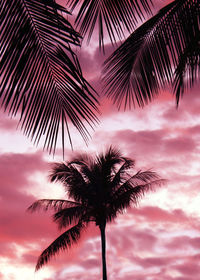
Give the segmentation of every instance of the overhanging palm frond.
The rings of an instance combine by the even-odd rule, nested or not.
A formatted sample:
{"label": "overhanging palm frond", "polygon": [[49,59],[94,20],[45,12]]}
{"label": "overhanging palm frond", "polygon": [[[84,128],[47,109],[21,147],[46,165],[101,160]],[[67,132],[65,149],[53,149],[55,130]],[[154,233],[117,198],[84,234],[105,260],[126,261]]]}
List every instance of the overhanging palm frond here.
{"label": "overhanging palm frond", "polygon": [[69,207],[78,207],[81,205],[77,202],[67,200],[55,199],[40,199],[42,200],[38,200],[31,205],[27,210],[31,212],[42,209],[42,210],[47,211],[51,209],[55,210],[56,211],[60,211],[64,208]]}
{"label": "overhanging palm frond", "polygon": [[56,255],[57,254],[61,251],[63,251],[69,248],[75,243],[79,240],[81,232],[84,228],[85,226],[86,225],[82,223],[78,223],[78,224],[74,226],[62,234],[44,250],[40,256],[39,256],[36,267],[36,271],[38,270],[51,259],[51,257]]}
{"label": "overhanging palm frond", "polygon": [[152,1],[144,0],[86,0],[82,1],[76,0],[68,0],[68,3],[72,10],[81,2],[82,2],[75,21],[78,27],[80,24],[80,32],[84,37],[88,32],[88,42],[89,42],[93,33],[95,27],[98,23],[99,35],[99,46],[104,48],[104,43],[105,29],[112,43],[116,42],[116,38],[121,39],[124,34],[124,30],[127,30],[129,32],[133,29],[141,18],[144,18],[146,14],[151,13]]}
{"label": "overhanging palm frond", "polygon": [[[143,106],[152,100],[164,86],[173,83],[176,70],[185,51],[185,56],[190,53],[184,50],[188,50],[192,42],[199,42],[199,26],[200,4],[198,0],[176,0],[163,8],[153,17],[141,26],[134,32],[129,37],[105,62],[103,79],[105,83],[106,94],[111,97],[118,107],[122,105],[131,107],[137,103],[139,106]],[[197,74],[199,70],[199,52],[195,60],[187,59],[187,64],[195,62],[196,67],[193,67],[193,76],[187,75],[189,80],[197,80]],[[175,76],[178,80],[179,75]],[[193,83],[189,82],[190,86]]]}
{"label": "overhanging palm frond", "polygon": [[195,37],[183,52],[183,53],[179,58],[178,65],[175,71],[175,75],[173,83],[174,91],[174,92],[176,96],[176,101],[178,107],[180,97],[182,97],[184,93],[187,89],[192,87],[194,83],[198,80],[200,71],[200,31],[199,34]]}
{"label": "overhanging palm frond", "polygon": [[54,0],[34,0],[36,1],[27,0],[1,1],[1,68],[0,72],[2,81],[0,91],[1,103],[5,109],[12,115],[20,114],[21,127],[26,135],[31,137],[36,143],[45,135],[45,139],[44,146],[51,152],[55,152],[59,129],[60,125],[62,129],[62,143],[64,151],[65,136],[64,131],[66,129],[68,136],[71,141],[68,125],[70,121],[78,130],[86,141],[89,135],[85,122],[92,126],[97,120],[96,116],[98,103],[95,94],[83,77],[78,60],[71,48],[74,45],[79,45],[79,41],[80,37],[61,13],[69,14],[62,6],[56,4]]}

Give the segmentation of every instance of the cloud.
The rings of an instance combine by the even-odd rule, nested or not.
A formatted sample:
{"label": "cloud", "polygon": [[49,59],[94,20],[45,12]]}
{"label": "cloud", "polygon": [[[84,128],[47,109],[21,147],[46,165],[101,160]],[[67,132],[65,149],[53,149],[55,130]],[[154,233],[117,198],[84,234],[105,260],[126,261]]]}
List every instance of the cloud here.
{"label": "cloud", "polygon": [[194,263],[192,261],[188,262],[183,263],[185,264],[174,266],[175,269],[180,272],[183,276],[185,275],[189,277],[198,277],[199,274],[200,276],[200,274],[199,259],[198,262]]}
{"label": "cloud", "polygon": [[18,121],[17,120],[12,118],[6,115],[8,114],[4,113],[1,110],[0,115],[0,130],[4,131],[4,133],[7,131],[11,131],[16,130],[18,123]]}
{"label": "cloud", "polygon": [[186,250],[189,248],[194,249],[198,249],[199,247],[200,241],[200,237],[194,237],[186,236],[182,235],[184,236],[179,236],[174,238],[169,242],[166,245],[167,247],[172,249],[175,250],[179,249]]}
{"label": "cloud", "polygon": [[[136,159],[136,170],[152,168],[163,177],[170,179],[169,184],[150,194],[142,202],[140,208],[132,208],[117,218],[115,223],[107,225],[107,252],[108,274],[110,280],[148,280],[198,280],[199,272],[198,264],[200,255],[199,238],[200,234],[199,205],[198,199],[199,191],[199,144],[200,136],[199,113],[200,98],[196,91],[192,94],[185,95],[177,111],[173,102],[168,97],[170,93],[164,93],[165,97],[160,98],[146,108],[123,112],[117,112],[116,107],[112,106],[110,101],[102,97],[102,109],[101,126],[97,127],[94,136],[87,149],[80,144],[79,137],[75,135],[75,139],[79,145],[79,152],[88,151],[89,153],[97,150],[101,151],[111,144],[122,149],[123,153],[129,157]],[[80,241],[68,251],[61,253],[46,266],[49,273],[40,277],[38,272],[34,277],[34,268],[39,255],[60,233],[51,219],[51,213],[26,213],[26,208],[37,199],[49,196],[58,195],[59,186],[55,184],[51,188],[47,183],[47,177],[49,165],[41,151],[34,154],[5,153],[0,155],[0,219],[1,223],[0,238],[0,254],[2,259],[8,259],[11,268],[14,262],[18,268],[28,267],[30,271],[29,275],[31,280],[35,277],[42,280],[54,279],[59,280],[69,279],[74,280],[95,280],[101,278],[101,247],[99,230],[93,225],[85,231]],[[87,76],[98,91],[100,91],[99,78],[99,70],[104,57],[95,48],[92,54],[88,49],[81,53],[81,63]],[[2,119],[0,130],[11,134],[16,124],[13,120]],[[66,154],[68,159],[72,156],[72,152],[67,149]],[[61,149],[57,155],[58,161],[62,158]],[[12,280],[19,280],[18,276],[14,275]],[[7,279],[3,273],[0,279]],[[11,143],[15,145],[13,138]]]}
{"label": "cloud", "polygon": [[[191,217],[188,217],[185,212],[181,209],[177,209],[170,211],[165,210],[155,206],[145,206],[147,207],[137,208],[133,208],[129,209],[129,212],[135,217],[142,217],[144,221],[145,220],[149,222],[162,222],[166,223],[166,222],[186,224],[192,222]],[[196,222],[198,220],[194,218],[194,222]]]}
{"label": "cloud", "polygon": [[50,223],[43,221],[46,219],[41,219],[39,215],[30,217],[26,212],[27,207],[36,199],[33,196],[28,194],[27,189],[31,188],[33,181],[29,180],[29,176],[37,172],[43,173],[48,170],[48,164],[44,161],[40,152],[33,154],[8,154],[0,155],[0,175],[1,179],[0,190],[0,218],[1,222],[0,241],[4,244],[3,248],[8,248],[3,252],[12,253],[9,249],[11,243],[22,245],[41,237],[42,233],[48,238],[48,230],[52,227]]}

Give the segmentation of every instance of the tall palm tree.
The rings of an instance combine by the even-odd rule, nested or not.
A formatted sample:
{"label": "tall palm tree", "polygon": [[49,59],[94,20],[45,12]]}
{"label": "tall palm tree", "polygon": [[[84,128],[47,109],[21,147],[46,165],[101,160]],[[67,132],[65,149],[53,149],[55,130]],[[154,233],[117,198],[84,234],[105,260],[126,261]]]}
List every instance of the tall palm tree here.
{"label": "tall palm tree", "polygon": [[80,35],[75,31],[66,17],[70,14],[65,8],[59,5],[53,0],[12,0],[5,0],[0,3],[1,17],[1,65],[0,72],[1,76],[0,97],[0,101],[5,110],[14,116],[19,112],[21,126],[25,134],[31,137],[37,143],[45,134],[44,146],[51,152],[55,150],[60,124],[61,129],[63,149],[64,151],[65,133],[65,128],[71,142],[68,124],[70,122],[76,127],[86,141],[89,135],[86,124],[93,125],[97,122],[98,103],[96,94],[84,78],[76,55],[73,50],[74,46],[80,46]]}
{"label": "tall palm tree", "polygon": [[121,213],[132,204],[136,206],[145,193],[164,182],[155,172],[149,171],[139,171],[134,174],[135,161],[128,158],[123,157],[121,153],[114,148],[110,147],[105,154],[101,154],[93,158],[89,156],[81,155],[74,159],[66,163],[58,163],[54,165],[50,177],[51,181],[58,181],[62,183],[67,193],[70,200],[64,200],[44,199],[34,202],[27,210],[34,211],[41,208],[45,211],[51,209],[55,210],[55,214],[53,215],[53,219],[61,229],[71,226],[72,227],[63,233],[45,249],[39,257],[36,267],[37,270],[50,260],[52,256],[56,255],[59,251],[67,249],[80,238],[82,230],[87,227],[89,223],[93,222],[100,228],[102,247],[102,254],[103,280],[107,280],[106,259],[106,243],[105,232],[106,224],[114,220],[119,213]]}

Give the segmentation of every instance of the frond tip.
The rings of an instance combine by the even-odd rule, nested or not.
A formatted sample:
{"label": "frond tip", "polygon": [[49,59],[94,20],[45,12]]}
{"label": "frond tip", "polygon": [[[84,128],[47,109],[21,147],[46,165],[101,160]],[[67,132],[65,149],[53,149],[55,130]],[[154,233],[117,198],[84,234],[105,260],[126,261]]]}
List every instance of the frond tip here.
{"label": "frond tip", "polygon": [[124,35],[124,31],[126,30],[130,32],[134,29],[139,19],[145,18],[146,14],[151,14],[152,5],[152,1],[144,0],[99,0],[95,1],[91,0],[86,0],[82,1],[78,0],[68,0],[69,6],[73,9],[81,2],[82,2],[75,21],[76,25],[80,27],[79,31],[84,37],[88,32],[88,42],[89,42],[96,26],[98,26],[99,34],[99,47],[104,49],[104,38],[106,31],[112,43],[116,42],[117,38],[121,39]]}
{"label": "frond tip", "polygon": [[79,240],[81,231],[84,229],[85,225],[82,223],[78,223],[78,224],[74,226],[62,234],[44,250],[40,256],[39,256],[36,267],[36,271],[40,269],[44,264],[48,263],[50,259],[61,251],[67,250],[69,248],[75,243]]}

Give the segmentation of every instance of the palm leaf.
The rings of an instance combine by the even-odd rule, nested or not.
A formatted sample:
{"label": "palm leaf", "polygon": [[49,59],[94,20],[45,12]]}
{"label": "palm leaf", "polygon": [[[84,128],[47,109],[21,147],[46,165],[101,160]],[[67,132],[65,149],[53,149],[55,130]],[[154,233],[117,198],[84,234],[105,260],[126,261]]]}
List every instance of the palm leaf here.
{"label": "palm leaf", "polygon": [[[124,30],[127,30],[129,33],[135,27],[139,20],[145,17],[145,14],[151,13],[152,2],[145,0],[85,0],[81,2],[81,6],[78,12],[75,22],[80,28],[80,32],[84,37],[88,32],[88,43],[90,40],[96,25],[98,25],[99,33],[99,46],[104,48],[105,29],[112,43],[116,42],[116,38],[121,39],[124,34]],[[77,0],[68,0],[68,3],[72,10],[82,1]]]}
{"label": "palm leaf", "polygon": [[[62,183],[68,193],[69,197],[76,201],[81,201],[82,203],[82,198],[88,193],[86,181],[86,179],[83,173],[76,167],[80,164],[79,163],[73,160],[64,164],[66,163],[58,163],[54,164],[50,178],[51,181],[58,181]],[[82,162],[80,162],[81,167],[82,169]]]}
{"label": "palm leaf", "polygon": [[124,182],[124,178],[126,181],[127,172],[129,169],[134,167],[135,165],[135,161],[127,158],[124,158],[124,162],[118,170],[114,175],[111,182],[112,189],[115,189],[116,188]]}
{"label": "palm leaf", "polygon": [[60,211],[64,208],[69,207],[78,207],[81,205],[77,202],[67,200],[55,199],[41,199],[36,201],[30,206],[29,206],[27,210],[31,212],[33,212],[37,210],[41,210],[47,211],[50,209],[52,209],[56,211]]}
{"label": "palm leaf", "polygon": [[[185,50],[189,49],[191,42],[199,42],[199,19],[200,5],[198,0],[176,0],[163,8],[153,17],[141,26],[134,32],[128,38],[105,62],[103,79],[105,83],[106,94],[120,107],[124,104],[124,107],[135,105],[143,106],[152,100],[158,94],[161,89],[167,85],[172,84],[175,76],[174,72],[177,68]],[[194,76],[189,75],[188,78],[197,80],[197,75],[199,67],[193,67]],[[195,65],[199,65],[199,51],[195,61]],[[186,62],[190,64],[189,58]],[[185,55],[189,54],[186,51]],[[180,77],[177,74],[177,79]],[[190,86],[193,84],[189,82]]]}
{"label": "palm leaf", "polygon": [[52,167],[52,170],[50,175],[49,176],[50,181],[52,182],[61,181],[59,182],[64,182],[65,180],[71,173],[70,168],[66,165],[68,164],[62,163],[54,163]]}
{"label": "palm leaf", "polygon": [[[152,190],[155,188],[153,187],[159,186],[167,181],[165,180],[160,178],[157,173],[150,170],[146,170],[148,171],[139,171],[135,174],[131,176],[127,174],[125,175],[124,180],[124,182],[116,187],[112,196],[115,202],[116,201],[122,196],[120,195],[124,196],[123,195],[128,198],[128,195],[133,193],[134,195],[135,193],[135,198],[132,194],[133,202],[137,203],[138,199],[140,199],[147,191]],[[123,204],[123,199],[121,199],[121,200]],[[129,202],[130,204],[131,200],[128,200]]]}
{"label": "palm leaf", "polygon": [[109,177],[111,177],[112,173],[116,171],[116,166],[122,162],[124,161],[124,159],[121,154],[119,150],[116,149],[111,146],[104,155],[104,153],[103,153],[96,157],[95,166],[97,166],[101,174],[105,179]]}
{"label": "palm leaf", "polygon": [[84,216],[85,208],[81,205],[77,205],[77,206],[66,208],[61,210],[57,212],[53,215],[53,219],[58,225],[59,229],[65,228],[66,227],[78,221],[82,220],[83,214]]}
{"label": "palm leaf", "polygon": [[37,0],[33,1],[29,0],[16,0],[10,1],[6,0],[1,2],[1,68],[0,72],[2,80],[0,92],[1,103],[8,112],[12,115],[20,114],[20,119],[21,127],[26,135],[31,137],[37,144],[45,134],[44,145],[50,153],[55,151],[60,125],[61,129],[63,150],[66,137],[64,131],[66,127],[67,134],[71,141],[68,125],[71,122],[78,130],[86,141],[89,135],[86,124],[93,126],[97,119],[95,111],[97,112],[97,100],[89,85],[83,77],[77,58],[71,47],[79,44],[80,37],[61,13],[69,14],[67,11],[53,0]]}
{"label": "palm leaf", "polygon": [[182,55],[179,58],[178,64],[176,69],[175,72],[175,77],[173,82],[174,92],[176,96],[176,100],[177,106],[178,106],[180,98],[189,87],[190,89],[198,78],[200,70],[200,48],[199,44],[200,40],[200,32],[191,42],[184,50]]}
{"label": "palm leaf", "polygon": [[135,185],[137,186],[132,185],[130,181],[125,182],[123,185],[121,185],[119,189],[114,193],[112,198],[113,198],[111,205],[112,205],[113,211],[111,212],[122,213],[125,208],[129,207],[132,203],[136,206],[137,206],[140,200],[147,192],[152,191],[157,187],[160,186],[166,182],[166,180],[160,179],[152,181],[139,185]]}
{"label": "palm leaf", "polygon": [[50,259],[61,251],[63,251],[69,248],[75,243],[79,240],[81,232],[86,225],[82,223],[79,223],[66,231],[62,234],[45,249],[39,257],[37,263],[36,267],[36,271],[40,269],[43,265],[47,263]]}

